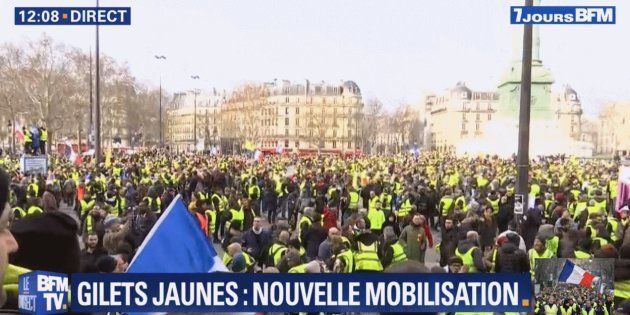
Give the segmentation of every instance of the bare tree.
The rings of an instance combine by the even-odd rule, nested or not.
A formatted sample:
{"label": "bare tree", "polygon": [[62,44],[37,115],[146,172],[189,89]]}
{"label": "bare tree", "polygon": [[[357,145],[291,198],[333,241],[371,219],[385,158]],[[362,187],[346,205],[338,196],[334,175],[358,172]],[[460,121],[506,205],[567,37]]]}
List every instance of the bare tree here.
{"label": "bare tree", "polygon": [[363,151],[367,153],[371,153],[376,143],[378,132],[378,128],[373,128],[378,125],[379,117],[382,113],[383,109],[383,105],[381,101],[374,98],[366,101],[362,116],[361,122],[361,140],[363,143]]}

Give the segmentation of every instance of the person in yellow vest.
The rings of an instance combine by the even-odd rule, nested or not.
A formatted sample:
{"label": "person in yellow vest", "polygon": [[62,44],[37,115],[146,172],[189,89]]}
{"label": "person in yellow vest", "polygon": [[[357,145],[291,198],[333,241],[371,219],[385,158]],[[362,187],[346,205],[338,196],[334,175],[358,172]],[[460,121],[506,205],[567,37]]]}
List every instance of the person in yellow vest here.
{"label": "person in yellow vest", "polygon": [[604,213],[608,213],[608,211],[607,196],[604,195],[601,190],[598,189],[595,191],[595,195],[592,200],[595,202],[595,206],[601,211]]}
{"label": "person in yellow vest", "polygon": [[487,269],[484,262],[483,253],[479,246],[479,234],[475,231],[468,231],[466,235],[466,239],[460,241],[455,251],[456,256],[462,259],[464,265],[462,268],[463,272],[473,273],[480,272],[486,272]]}
{"label": "person in yellow vest", "polygon": [[48,136],[48,131],[46,127],[45,126],[41,126],[39,132],[40,130],[40,151],[42,155],[45,155],[46,153],[46,147]]}
{"label": "person in yellow vest", "polygon": [[446,189],[445,194],[441,199],[439,204],[440,222],[440,226],[443,225],[444,219],[452,214],[452,210],[454,209],[454,200],[452,196],[452,191],[449,187],[449,189]]}
{"label": "person in yellow vest", "polygon": [[492,208],[492,214],[495,218],[498,216],[500,200],[500,197],[497,192],[493,190],[494,191],[491,191],[486,199],[488,203]]}
{"label": "person in yellow vest", "polygon": [[607,186],[607,191],[609,198],[611,207],[609,208],[613,209],[616,204],[616,202],[618,194],[618,185],[617,174],[612,174]]}
{"label": "person in yellow vest", "polygon": [[591,239],[587,238],[582,238],[578,243],[574,251],[574,255],[576,259],[588,259],[592,258],[592,256],[590,252],[591,245],[592,243]]}
{"label": "person in yellow vest", "polygon": [[530,261],[530,265],[531,269],[532,279],[535,277],[535,273],[536,263],[538,259],[545,259],[554,258],[555,256],[550,250],[546,248],[545,244],[545,240],[540,237],[536,237],[534,241],[533,247],[528,252],[528,256]]}
{"label": "person in yellow vest", "polygon": [[351,186],[347,186],[349,187],[348,198],[348,211],[344,211],[343,218],[344,222],[350,216],[358,212],[360,197],[360,195],[356,188],[355,188]]}
{"label": "person in yellow vest", "polygon": [[[377,235],[381,233],[383,224],[385,223],[386,218],[382,208],[377,205],[375,205],[368,210],[367,217],[370,223],[370,228],[373,233],[377,234]],[[375,199],[379,197],[374,197]]]}
{"label": "person in yellow vest", "polygon": [[343,240],[341,236],[335,235],[331,237],[331,248],[333,255],[331,261],[332,265],[329,269],[336,273],[352,273],[354,270],[354,256],[350,248],[347,247]]}
{"label": "person in yellow vest", "polygon": [[404,247],[399,243],[393,228],[394,227],[388,226],[383,229],[383,238],[384,242],[382,246],[381,255],[382,266],[386,269],[389,265],[407,261],[407,256],[406,256]]}
{"label": "person in yellow vest", "polygon": [[304,236],[307,230],[310,228],[314,221],[315,211],[315,209],[311,207],[306,207],[298,223],[297,228],[298,240],[299,238],[300,242],[304,240]]}
{"label": "person in yellow vest", "polygon": [[380,259],[378,255],[379,247],[378,237],[372,233],[368,232],[360,234],[355,238],[356,244],[356,249],[354,252],[354,264],[355,272],[380,272],[384,270]]}
{"label": "person in yellow vest", "polygon": [[287,252],[288,248],[287,246],[290,239],[290,233],[287,231],[282,231],[278,234],[278,238],[269,248],[267,256],[267,266],[271,266],[278,267],[279,264],[282,258]]}
{"label": "person in yellow vest", "polygon": [[22,129],[22,130],[24,137],[24,153],[27,154],[32,154],[32,139],[30,131],[25,127],[27,126],[23,126]]}
{"label": "person in yellow vest", "polygon": [[404,192],[402,198],[399,209],[396,213],[398,223],[399,223],[401,229],[404,228],[404,223],[408,220],[408,216],[412,213],[412,209],[413,205],[409,192]]}

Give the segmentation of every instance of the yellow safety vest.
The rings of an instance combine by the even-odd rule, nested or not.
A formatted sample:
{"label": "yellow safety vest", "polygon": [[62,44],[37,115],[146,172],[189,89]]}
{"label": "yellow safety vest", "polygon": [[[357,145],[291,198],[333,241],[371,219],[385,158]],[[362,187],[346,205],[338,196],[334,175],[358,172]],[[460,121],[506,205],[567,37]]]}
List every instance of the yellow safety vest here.
{"label": "yellow safety vest", "polygon": [[391,211],[391,206],[392,196],[386,193],[383,193],[381,196],[380,200],[381,202],[381,209],[383,209],[383,211]]}
{"label": "yellow safety vest", "polygon": [[47,141],[48,135],[48,131],[46,130],[41,130],[40,139],[40,141]]}
{"label": "yellow safety vest", "polygon": [[500,200],[498,197],[497,199],[493,201],[492,199],[488,198],[487,199],[487,200],[490,204],[493,210],[493,215],[498,215],[499,209],[499,204]]}
{"label": "yellow safety vest", "polygon": [[209,220],[208,225],[209,235],[213,235],[214,234],[216,221],[217,216],[216,211],[212,210],[206,210],[205,213]]}
{"label": "yellow safety vest", "polygon": [[402,245],[398,242],[397,242],[393,244],[392,243],[391,247],[393,251],[393,256],[392,263],[395,263],[407,261],[407,257],[404,251],[404,249]]}
{"label": "yellow safety vest", "polygon": [[288,273],[307,273],[306,266],[307,268],[307,264],[302,264],[297,266],[296,266],[290,269],[289,269]]}
{"label": "yellow safety vest", "polygon": [[616,298],[623,299],[623,300],[630,299],[630,278],[629,280],[617,281],[614,282],[614,294]]}
{"label": "yellow safety vest", "polygon": [[472,255],[473,251],[478,247],[474,246],[473,247],[469,249],[466,253],[461,253],[458,247],[455,252],[456,256],[462,259],[464,265],[468,267],[468,273],[474,273],[478,272],[478,271],[475,265],[473,256]]}
{"label": "yellow safety vest", "polygon": [[232,217],[230,221],[230,226],[235,222],[240,222],[241,224],[241,230],[244,219],[244,212],[242,208],[241,208],[237,210],[235,209],[230,209],[230,214],[231,212]]}
{"label": "yellow safety vest", "polygon": [[360,197],[358,193],[356,191],[353,191],[349,192],[349,209],[352,210],[357,210]]}
{"label": "yellow safety vest", "polygon": [[269,258],[270,256],[274,265],[274,266],[278,266],[279,263],[282,258],[282,256],[286,253],[287,249],[286,245],[275,243],[270,246],[269,251]]}
{"label": "yellow safety vest", "polygon": [[553,258],[554,256],[552,252],[547,249],[544,250],[546,251],[542,253],[544,254],[540,254],[533,248],[529,250],[529,255],[531,271],[532,277],[534,277],[535,265],[536,260],[539,259],[546,259]]}
{"label": "yellow safety vest", "polygon": [[354,268],[354,259],[352,251],[351,251],[347,249],[340,253],[340,254],[336,255],[334,260],[338,259],[342,260],[344,264],[344,269],[343,267],[342,273],[349,273],[353,272]]}
{"label": "yellow safety vest", "polygon": [[38,215],[43,213],[43,211],[40,207],[36,206],[32,205],[34,206],[29,207],[27,211],[27,215]]}
{"label": "yellow safety vest", "polygon": [[610,193],[610,198],[613,199],[617,198],[618,194],[618,181],[616,180],[611,180],[608,185]]}
{"label": "yellow safety vest", "polygon": [[15,207],[11,210],[13,210],[13,213],[14,219],[19,219],[25,217],[27,214],[26,210],[25,212],[21,207]]}
{"label": "yellow safety vest", "polygon": [[530,195],[536,197],[540,192],[540,186],[537,184],[532,184],[530,188]]}
{"label": "yellow safety vest", "polygon": [[29,143],[32,142],[31,135],[30,131],[26,130],[24,133],[24,139],[25,143]]}
{"label": "yellow safety vest", "polygon": [[382,210],[378,209],[370,209],[368,212],[368,218],[370,222],[370,228],[373,230],[381,230],[383,225],[385,221],[385,216]]}
{"label": "yellow safety vest", "polygon": [[580,250],[576,250],[575,249],[574,254],[577,259],[590,259],[591,257],[591,255],[590,254]]}
{"label": "yellow safety vest", "polygon": [[412,208],[411,202],[408,198],[405,202],[402,203],[398,212],[398,217],[406,217],[411,212]]}
{"label": "yellow safety vest", "polygon": [[456,205],[461,204],[462,206],[463,207],[459,210],[462,210],[463,212],[467,212],[466,205],[465,197],[463,196],[459,196],[455,201],[455,203]]}
{"label": "yellow safety vest", "polygon": [[444,205],[443,206],[441,210],[442,216],[447,216],[453,203],[453,198],[449,197],[442,197],[440,203]]}
{"label": "yellow safety vest", "polygon": [[303,223],[307,223],[307,227],[305,228],[309,228],[313,223],[312,219],[306,215],[302,215],[298,225],[298,238],[301,242],[301,236],[300,236],[302,232],[301,229],[301,225],[302,227]]}
{"label": "yellow safety vest", "polygon": [[380,208],[379,203],[380,203],[380,199],[379,197],[375,195],[369,202],[369,210]]}
{"label": "yellow safety vest", "polygon": [[607,208],[607,201],[605,199],[600,202],[594,202],[596,203],[596,207],[597,207],[602,211],[606,212]]}
{"label": "yellow safety vest", "polygon": [[382,265],[377,253],[377,242],[372,243],[369,247],[360,242],[358,242],[358,251],[354,255],[354,263],[356,271],[382,271],[383,269]]}

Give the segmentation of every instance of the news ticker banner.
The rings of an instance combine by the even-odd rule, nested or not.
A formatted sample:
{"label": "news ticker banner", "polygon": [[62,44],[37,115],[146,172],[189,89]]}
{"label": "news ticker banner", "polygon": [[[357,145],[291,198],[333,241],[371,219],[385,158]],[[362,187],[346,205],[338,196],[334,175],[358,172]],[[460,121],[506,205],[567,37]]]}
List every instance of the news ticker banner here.
{"label": "news ticker banner", "polygon": [[616,24],[616,6],[510,6],[510,18],[511,24]]}
{"label": "news ticker banner", "polygon": [[16,7],[14,12],[15,21],[15,25],[131,25],[131,7],[33,7]]}
{"label": "news ticker banner", "polygon": [[[375,273],[333,274],[255,274],[233,273],[189,274],[72,274],[70,283],[65,275],[42,272],[31,272],[20,277],[19,304],[21,311],[33,314],[43,314],[68,311],[77,312],[309,312],[469,312],[477,311],[494,312],[531,312],[533,303],[533,291],[529,274],[397,274]],[[71,288],[72,301],[68,304],[68,288]]]}

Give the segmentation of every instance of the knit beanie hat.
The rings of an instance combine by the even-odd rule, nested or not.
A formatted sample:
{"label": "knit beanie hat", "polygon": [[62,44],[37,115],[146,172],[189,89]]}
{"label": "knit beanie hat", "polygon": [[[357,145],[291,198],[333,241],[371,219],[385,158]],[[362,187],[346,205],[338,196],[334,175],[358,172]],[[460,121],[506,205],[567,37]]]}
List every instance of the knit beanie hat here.
{"label": "knit beanie hat", "polygon": [[242,272],[246,272],[247,264],[246,266],[246,261],[244,255],[241,253],[239,253],[234,256],[232,261],[231,268],[232,272],[238,273]]}

